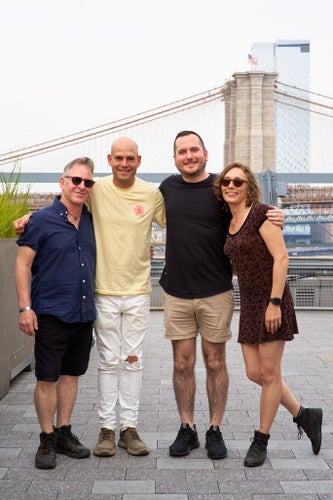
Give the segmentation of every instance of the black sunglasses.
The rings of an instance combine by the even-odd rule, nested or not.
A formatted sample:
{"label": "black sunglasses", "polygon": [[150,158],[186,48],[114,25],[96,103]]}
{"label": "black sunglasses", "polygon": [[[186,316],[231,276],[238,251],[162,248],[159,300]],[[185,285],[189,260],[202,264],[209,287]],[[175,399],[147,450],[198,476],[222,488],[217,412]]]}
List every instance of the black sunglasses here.
{"label": "black sunglasses", "polygon": [[223,187],[227,187],[230,185],[231,181],[235,187],[240,187],[244,184],[242,183],[247,183],[248,181],[237,177],[233,179],[225,178],[221,180],[221,184]]}
{"label": "black sunglasses", "polygon": [[73,184],[77,186],[84,182],[84,186],[87,188],[92,188],[95,183],[95,181],[90,179],[84,179],[80,177],[74,176],[64,176],[64,178],[69,178],[71,179]]}

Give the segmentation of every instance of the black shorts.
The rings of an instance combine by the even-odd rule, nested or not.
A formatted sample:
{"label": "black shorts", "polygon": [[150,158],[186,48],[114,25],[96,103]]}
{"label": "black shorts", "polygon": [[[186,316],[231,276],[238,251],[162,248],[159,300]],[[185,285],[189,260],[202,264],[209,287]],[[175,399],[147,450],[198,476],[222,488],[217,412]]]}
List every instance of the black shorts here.
{"label": "black shorts", "polygon": [[60,375],[80,376],[86,372],[88,366],[92,341],[92,322],[78,323],[66,323],[51,315],[38,315],[38,327],[35,338],[35,362],[36,360],[35,372],[37,380],[41,380],[51,382],[56,382]]}

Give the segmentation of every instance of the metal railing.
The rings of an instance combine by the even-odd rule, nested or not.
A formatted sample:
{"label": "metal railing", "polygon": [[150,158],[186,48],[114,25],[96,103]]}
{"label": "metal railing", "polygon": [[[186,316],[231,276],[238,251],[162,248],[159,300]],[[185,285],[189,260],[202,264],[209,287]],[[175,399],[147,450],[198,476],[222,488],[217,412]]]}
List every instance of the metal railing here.
{"label": "metal railing", "polygon": [[[295,309],[304,310],[329,310],[333,311],[333,257],[327,257],[325,258],[298,258],[296,259],[290,258],[287,280],[292,293]],[[152,282],[151,309],[156,310],[163,309],[162,296],[162,290],[159,284],[159,279],[164,265],[164,261],[153,261],[151,277]],[[240,308],[240,299],[237,276],[233,276],[233,280],[235,304],[236,311]]]}

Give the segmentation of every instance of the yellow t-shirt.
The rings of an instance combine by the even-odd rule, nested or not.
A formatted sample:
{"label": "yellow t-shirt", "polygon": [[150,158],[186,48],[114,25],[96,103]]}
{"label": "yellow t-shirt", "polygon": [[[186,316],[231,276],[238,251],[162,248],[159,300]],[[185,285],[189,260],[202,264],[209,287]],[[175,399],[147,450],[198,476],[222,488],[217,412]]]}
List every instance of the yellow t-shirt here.
{"label": "yellow t-shirt", "polygon": [[92,214],[94,227],[97,251],[95,285],[95,292],[104,295],[132,295],[147,294],[151,292],[150,271],[150,244],[152,225],[153,221],[163,227],[166,222],[164,201],[160,190],[152,184],[135,177],[135,183],[129,188],[119,188],[113,183],[112,176],[97,179],[88,201],[88,207]]}

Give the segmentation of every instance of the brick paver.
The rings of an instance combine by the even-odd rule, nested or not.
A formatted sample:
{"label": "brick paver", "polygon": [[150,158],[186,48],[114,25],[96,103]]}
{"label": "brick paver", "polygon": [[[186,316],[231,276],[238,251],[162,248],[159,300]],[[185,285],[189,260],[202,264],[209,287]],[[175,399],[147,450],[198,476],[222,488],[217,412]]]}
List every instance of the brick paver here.
{"label": "brick paver", "polygon": [[[38,443],[39,427],[33,403],[34,373],[22,372],[11,384],[9,393],[0,401],[0,499],[67,499],[160,500],[248,500],[296,500],[333,499],[333,313],[329,311],[298,311],[297,315],[301,334],[294,341],[286,345],[283,366],[284,378],[304,406],[321,406],[324,412],[322,449],[318,456],[313,455],[308,438],[297,439],[297,429],[287,411],[281,408],[272,427],[268,450],[268,459],[262,467],[251,469],[243,467],[243,459],[259,417],[259,389],[246,379],[239,345],[236,340],[237,336],[238,312],[234,313],[233,326],[234,335],[227,345],[227,357],[230,379],[229,396],[222,428],[222,432],[228,448],[228,458],[216,461],[207,458],[204,439],[208,424],[208,410],[205,386],[205,375],[199,343],[197,365],[197,390],[195,415],[201,446],[186,457],[178,458],[168,456],[168,447],[175,437],[179,427],[179,419],[172,387],[172,355],[170,342],[163,338],[163,312],[154,310],[151,314],[151,326],[145,342],[145,367],[140,409],[139,433],[152,450],[148,456],[137,457],[129,456],[125,450],[118,447],[115,457],[99,458],[94,456],[81,460],[70,459],[64,455],[58,455],[56,469],[43,471],[34,468],[34,458]],[[73,431],[91,449],[96,442],[99,429],[97,413],[97,351],[93,346],[89,371],[81,378],[79,394],[72,421]]]}

